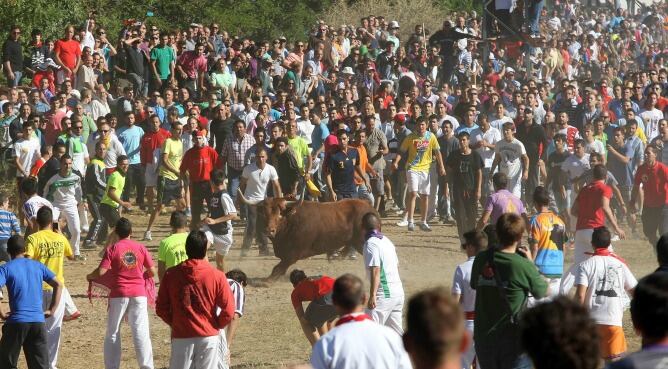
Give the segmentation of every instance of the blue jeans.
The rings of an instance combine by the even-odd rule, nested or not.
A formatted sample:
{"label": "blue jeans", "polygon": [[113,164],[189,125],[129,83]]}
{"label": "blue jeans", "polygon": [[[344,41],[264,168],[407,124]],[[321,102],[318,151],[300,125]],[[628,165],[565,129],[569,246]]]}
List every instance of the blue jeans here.
{"label": "blue jeans", "polygon": [[23,76],[23,72],[15,71],[14,72],[14,76],[15,76],[14,80],[8,82],[10,85],[10,87],[14,87],[19,86],[21,80]]}
{"label": "blue jeans", "polygon": [[529,14],[530,28],[532,34],[539,34],[539,26],[540,16],[545,3],[544,0],[537,1],[531,0],[531,3],[528,9]]}
{"label": "blue jeans", "polygon": [[237,170],[227,165],[227,177],[228,181],[227,188],[229,196],[231,197],[235,204],[239,204],[239,208],[237,209],[237,213],[240,217],[245,218],[245,205],[237,203],[237,191],[240,185],[240,181],[243,170]]}

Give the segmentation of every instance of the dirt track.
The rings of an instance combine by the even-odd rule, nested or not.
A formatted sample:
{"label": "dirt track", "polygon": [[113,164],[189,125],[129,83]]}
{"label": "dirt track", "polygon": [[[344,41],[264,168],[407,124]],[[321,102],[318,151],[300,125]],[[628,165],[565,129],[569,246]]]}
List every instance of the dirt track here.
{"label": "dirt track", "polygon": [[[250,285],[246,291],[246,310],[232,348],[232,368],[279,367],[289,364],[308,362],[310,348],[302,333],[291,306],[290,299],[291,286],[286,277],[267,288]],[[385,219],[383,231],[397,246],[400,259],[400,273],[408,296],[423,288],[439,285],[450,286],[455,265],[465,260],[453,225],[434,225],[431,233],[417,231],[410,233],[394,225],[396,218]],[[96,253],[90,252],[86,262],[67,262],[65,276],[67,284],[83,316],[75,321],[64,323],[59,362],[60,369],[91,369],[103,367],[103,343],[106,326],[106,302],[98,299],[91,305],[85,295],[87,284],[84,276],[96,267],[100,259]],[[257,257],[257,249],[253,249],[249,257],[240,259],[240,250],[242,225],[235,229],[235,243],[226,263],[229,268],[241,268],[253,279],[267,277],[278,260],[273,257]],[[639,278],[652,271],[656,266],[654,255],[646,241],[624,241],[615,243],[615,250],[627,260],[634,275]],[[296,266],[312,275],[322,274],[337,276],[345,272],[351,272],[363,277],[364,273],[361,257],[356,260],[340,260],[328,262],[323,255],[299,262]],[[149,312],[155,368],[167,368],[169,359],[169,329],[154,313]],[[137,368],[130,331],[125,323],[122,331],[123,347],[122,368]],[[153,232],[154,240],[146,244],[156,258],[158,242],[169,233],[167,216],[161,216]],[[640,342],[633,332],[627,311],[624,323],[630,350],[637,350]],[[135,238],[141,238],[147,220],[146,216],[134,214],[129,217],[134,222]],[[8,309],[5,299],[3,308]]]}

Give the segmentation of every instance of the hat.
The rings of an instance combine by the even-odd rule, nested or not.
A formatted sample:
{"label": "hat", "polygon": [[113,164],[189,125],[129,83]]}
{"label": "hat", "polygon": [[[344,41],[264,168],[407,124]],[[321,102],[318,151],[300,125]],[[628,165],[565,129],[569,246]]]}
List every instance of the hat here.
{"label": "hat", "polygon": [[406,115],[407,114],[396,114],[394,117],[394,122],[402,124],[405,124],[406,120],[407,120]]}
{"label": "hat", "polygon": [[345,75],[353,75],[355,74],[352,68],[353,67],[348,66],[346,67],[344,67],[342,72],[341,73]]}
{"label": "hat", "polygon": [[396,21],[391,21],[388,26],[389,29],[393,29],[396,28],[396,29],[400,28],[399,23]]}
{"label": "hat", "polygon": [[197,137],[206,137],[206,134],[204,130],[197,130],[194,132],[194,136]]}
{"label": "hat", "polygon": [[285,36],[281,36],[277,39],[280,41],[287,41],[286,37]]}
{"label": "hat", "polygon": [[506,73],[515,73],[515,70],[511,67],[506,67]]}

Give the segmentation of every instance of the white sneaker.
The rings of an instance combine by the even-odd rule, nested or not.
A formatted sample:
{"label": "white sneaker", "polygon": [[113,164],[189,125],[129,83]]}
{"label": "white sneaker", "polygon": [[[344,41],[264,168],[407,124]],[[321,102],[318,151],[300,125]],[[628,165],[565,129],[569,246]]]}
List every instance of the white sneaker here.
{"label": "white sneaker", "polygon": [[152,240],[152,236],[151,231],[146,231],[144,234],[144,236],[142,240],[143,241],[150,241]]}
{"label": "white sneaker", "polygon": [[423,222],[422,224],[421,222],[419,226],[421,230],[427,232],[431,232],[432,230],[426,222]]}
{"label": "white sneaker", "polygon": [[396,225],[400,227],[404,227],[409,225],[409,222],[406,220],[402,220],[396,223]]}
{"label": "white sneaker", "polygon": [[415,229],[415,224],[413,222],[409,222],[411,223],[408,223],[408,228],[407,226],[408,231],[414,231]]}

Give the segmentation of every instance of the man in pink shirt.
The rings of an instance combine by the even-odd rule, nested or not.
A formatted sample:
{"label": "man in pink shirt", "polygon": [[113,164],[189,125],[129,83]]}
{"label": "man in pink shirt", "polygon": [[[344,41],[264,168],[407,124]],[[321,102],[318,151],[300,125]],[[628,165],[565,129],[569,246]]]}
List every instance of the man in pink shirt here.
{"label": "man in pink shirt", "polygon": [[116,224],[114,234],[110,237],[117,237],[118,241],[114,242],[106,249],[100,265],[86,278],[91,282],[106,286],[109,290],[108,295],[109,299],[107,329],[104,344],[104,358],[105,368],[120,368],[121,354],[121,346],[120,325],[121,321],[126,314],[131,328],[139,369],[154,369],[153,362],[152,348],[149,331],[149,323],[147,305],[155,303],[155,286],[152,279],[155,274],[155,268],[150,254],[144,245],[130,239],[132,232],[132,226],[129,220],[121,217]]}
{"label": "man in pink shirt", "polygon": [[177,68],[181,81],[187,89],[196,96],[206,91],[206,87],[203,80],[207,70],[207,60],[204,54],[204,45],[200,43],[196,43],[195,50],[183,52],[177,59]]}
{"label": "man in pink shirt", "polygon": [[498,172],[494,174],[492,179],[495,192],[488,197],[486,201],[483,213],[477,224],[476,230],[482,230],[488,223],[495,224],[499,217],[505,213],[514,213],[521,216],[525,221],[529,225],[525,209],[521,200],[507,189],[508,183],[508,176],[504,173]]}

